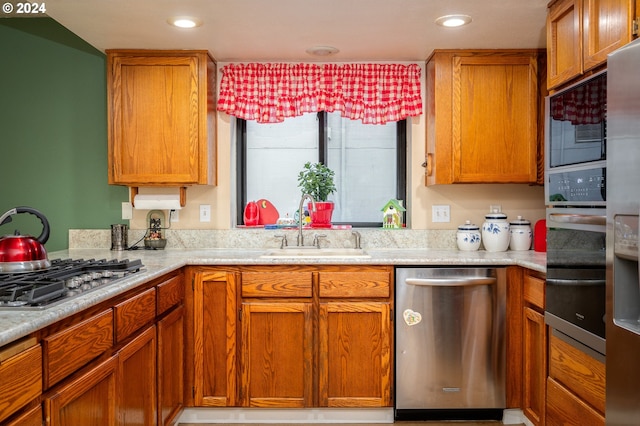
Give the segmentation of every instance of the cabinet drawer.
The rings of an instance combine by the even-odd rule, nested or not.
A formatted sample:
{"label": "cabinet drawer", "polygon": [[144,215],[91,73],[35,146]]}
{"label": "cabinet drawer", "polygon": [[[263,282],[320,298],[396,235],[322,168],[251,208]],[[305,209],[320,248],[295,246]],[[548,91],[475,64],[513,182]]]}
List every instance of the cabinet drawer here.
{"label": "cabinet drawer", "polygon": [[[24,406],[42,393],[42,347],[38,344],[0,362],[0,421],[2,421],[19,409]],[[0,355],[12,351],[13,345],[0,350]]]}
{"label": "cabinet drawer", "polygon": [[241,277],[242,287],[242,297],[272,297],[276,298],[281,297],[312,297],[312,291],[313,273],[310,271],[297,271],[293,272],[242,272]]}
{"label": "cabinet drawer", "polygon": [[45,387],[48,388],[101,354],[113,345],[113,319],[112,310],[109,309],[62,331],[51,335],[43,339],[44,343],[45,375]]}
{"label": "cabinet drawer", "polygon": [[180,304],[184,296],[184,287],[182,281],[182,276],[180,275],[172,278],[162,283],[157,286],[157,315],[160,315],[176,305]]}
{"label": "cabinet drawer", "polygon": [[523,279],[524,285],[524,298],[525,302],[529,303],[543,310],[545,306],[545,280],[541,278],[535,276],[529,275],[526,271]]}
{"label": "cabinet drawer", "polygon": [[604,417],[594,409],[578,398],[563,386],[550,377],[547,380],[546,417],[546,425],[551,426],[560,425],[564,426],[566,425],[581,426],[585,425],[596,426],[600,425],[604,426],[605,422]]}
{"label": "cabinet drawer", "polygon": [[115,337],[117,342],[119,343],[154,319],[156,314],[156,288],[151,288],[135,296],[130,299],[115,306],[115,328],[116,332]]}
{"label": "cabinet drawer", "polygon": [[339,272],[323,272],[320,273],[319,296],[329,298],[388,298],[390,295],[390,273],[386,271]]}
{"label": "cabinet drawer", "polygon": [[587,403],[603,414],[605,411],[605,365],[597,360],[553,335],[551,334],[549,352],[549,376],[561,384]]}

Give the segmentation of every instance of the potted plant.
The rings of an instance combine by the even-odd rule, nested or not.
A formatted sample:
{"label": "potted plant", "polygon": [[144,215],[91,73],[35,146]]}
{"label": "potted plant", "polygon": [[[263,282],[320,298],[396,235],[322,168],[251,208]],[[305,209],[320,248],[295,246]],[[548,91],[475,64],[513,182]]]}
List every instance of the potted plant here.
{"label": "potted plant", "polygon": [[[302,193],[311,195],[315,201],[316,211],[313,213],[311,203],[308,207],[311,217],[311,227],[331,227],[331,217],[334,206],[333,202],[327,200],[328,196],[336,191],[334,180],[335,173],[322,163],[315,163],[307,162],[298,176],[298,185]],[[303,217],[303,212],[300,212],[300,217]]]}

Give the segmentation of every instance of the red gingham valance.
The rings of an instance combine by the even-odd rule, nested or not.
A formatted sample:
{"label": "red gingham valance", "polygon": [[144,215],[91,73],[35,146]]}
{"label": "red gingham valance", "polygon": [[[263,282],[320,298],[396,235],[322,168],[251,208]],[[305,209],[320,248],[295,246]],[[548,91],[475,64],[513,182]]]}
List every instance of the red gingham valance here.
{"label": "red gingham valance", "polygon": [[596,124],[600,123],[605,119],[607,94],[606,89],[606,79],[598,78],[552,98],[550,107],[552,118],[559,121],[570,121],[573,125],[592,124]]}
{"label": "red gingham valance", "polygon": [[304,113],[323,111],[331,112],[339,111],[341,116],[368,124],[383,124],[390,121],[395,121],[422,114],[422,104],[420,78],[421,71],[417,64],[406,65],[396,64],[273,64],[252,63],[248,64],[230,64],[223,67],[221,85],[218,100],[218,110],[243,119],[267,123],[282,122],[285,118],[299,116]]}

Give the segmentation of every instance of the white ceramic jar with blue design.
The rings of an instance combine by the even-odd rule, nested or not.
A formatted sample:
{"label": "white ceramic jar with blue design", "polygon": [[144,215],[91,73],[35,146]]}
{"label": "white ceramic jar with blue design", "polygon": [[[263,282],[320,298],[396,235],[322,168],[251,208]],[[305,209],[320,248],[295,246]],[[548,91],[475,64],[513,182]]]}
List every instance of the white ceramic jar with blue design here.
{"label": "white ceramic jar with blue design", "polygon": [[482,240],[486,251],[493,252],[500,252],[508,250],[510,239],[510,225],[505,214],[500,212],[493,212],[485,215],[485,221],[482,225]]}
{"label": "white ceramic jar with blue design", "polygon": [[464,225],[459,226],[456,234],[456,238],[458,249],[462,251],[475,251],[479,249],[481,241],[481,236],[479,228],[477,225],[471,223],[471,221],[467,220]]}
{"label": "white ceramic jar with blue design", "polygon": [[532,238],[532,230],[530,221],[522,218],[522,216],[517,216],[517,219],[510,222],[510,239],[509,248],[515,251],[522,250],[528,250],[531,248]]}

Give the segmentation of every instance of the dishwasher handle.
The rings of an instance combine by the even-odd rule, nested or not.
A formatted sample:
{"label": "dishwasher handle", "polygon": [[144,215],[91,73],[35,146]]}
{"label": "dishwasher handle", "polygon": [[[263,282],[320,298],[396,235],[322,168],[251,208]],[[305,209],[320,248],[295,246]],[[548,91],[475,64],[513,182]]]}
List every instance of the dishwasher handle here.
{"label": "dishwasher handle", "polygon": [[492,285],[496,284],[497,280],[495,277],[448,277],[446,278],[407,278],[405,281],[407,285],[442,287],[458,287],[465,286],[488,285]]}

